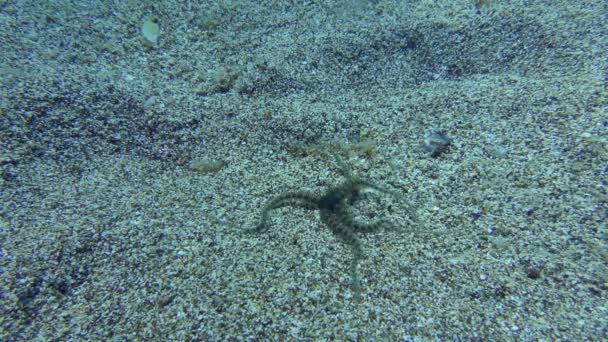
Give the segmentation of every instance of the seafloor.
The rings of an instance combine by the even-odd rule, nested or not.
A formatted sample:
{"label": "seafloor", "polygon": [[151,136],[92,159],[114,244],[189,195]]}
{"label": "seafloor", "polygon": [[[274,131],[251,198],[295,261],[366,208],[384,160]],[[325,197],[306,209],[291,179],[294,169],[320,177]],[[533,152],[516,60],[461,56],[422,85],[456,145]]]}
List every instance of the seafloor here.
{"label": "seafloor", "polygon": [[[70,1],[0,0],[0,167],[0,340],[158,340],[362,340],[602,340],[608,335],[608,236],[607,232],[608,114],[608,1],[500,1],[496,0],[416,1]],[[370,224],[384,220],[400,227],[357,235],[365,255],[358,266],[359,292],[351,282],[351,244],[321,222],[318,211],[288,206],[271,211],[269,231],[244,235],[243,230],[257,226],[263,206],[281,193],[307,191],[317,195],[345,181],[345,172],[392,191],[361,194],[359,201],[345,204],[355,221]],[[428,140],[445,136],[450,142],[433,153]],[[345,170],[341,170],[328,152],[341,153]]]}

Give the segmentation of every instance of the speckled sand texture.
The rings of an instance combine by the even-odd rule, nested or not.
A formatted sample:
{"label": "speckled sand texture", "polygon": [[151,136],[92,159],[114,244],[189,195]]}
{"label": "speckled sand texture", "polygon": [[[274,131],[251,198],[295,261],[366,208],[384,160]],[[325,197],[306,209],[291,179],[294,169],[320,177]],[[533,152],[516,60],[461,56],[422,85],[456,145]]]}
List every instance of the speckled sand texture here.
{"label": "speckled sand texture", "polygon": [[[58,1],[12,0],[0,2],[0,341],[39,340],[142,341],[231,341],[300,340],[305,341],[600,340],[608,338],[608,193],[608,3],[604,1],[393,0],[365,1]],[[353,290],[349,269],[352,253],[320,220],[318,211],[287,207],[272,211],[270,230],[257,234],[242,234],[258,222],[262,208],[274,197],[294,190],[320,194],[345,180],[336,164],[316,149],[329,143],[350,151],[345,163],[353,175],[401,194],[368,193],[350,208],[357,221],[374,222],[382,218],[402,228],[359,236],[365,256],[359,263],[360,297]],[[434,156],[423,145],[436,132],[450,139],[448,149]],[[147,21],[161,28],[155,42],[141,33]]]}

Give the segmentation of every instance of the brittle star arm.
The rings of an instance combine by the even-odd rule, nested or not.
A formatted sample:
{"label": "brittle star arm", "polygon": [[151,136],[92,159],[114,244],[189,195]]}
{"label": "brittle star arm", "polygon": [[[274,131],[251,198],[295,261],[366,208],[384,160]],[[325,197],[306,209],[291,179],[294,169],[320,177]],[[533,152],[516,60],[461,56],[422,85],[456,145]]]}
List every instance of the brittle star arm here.
{"label": "brittle star arm", "polygon": [[378,221],[367,224],[362,223],[354,221],[354,220],[350,223],[349,223],[355,233],[368,233],[380,230],[381,229],[394,230],[398,230],[397,226],[391,222],[383,219]]}
{"label": "brittle star arm", "polygon": [[363,249],[353,230],[351,225],[352,221],[350,218],[347,219],[343,212],[337,213],[334,211],[322,210],[321,211],[321,219],[330,229],[335,236],[349,247],[353,256],[349,268],[352,279],[352,284],[356,294],[358,296],[360,291],[360,287],[357,269],[358,264],[364,257]]}
{"label": "brittle star arm", "polygon": [[300,207],[306,209],[313,209],[311,210],[319,209],[319,198],[312,194],[307,192],[288,192],[275,198],[263,208],[260,220],[257,226],[245,232],[252,233],[262,232],[270,229],[270,210],[276,209],[288,206]]}

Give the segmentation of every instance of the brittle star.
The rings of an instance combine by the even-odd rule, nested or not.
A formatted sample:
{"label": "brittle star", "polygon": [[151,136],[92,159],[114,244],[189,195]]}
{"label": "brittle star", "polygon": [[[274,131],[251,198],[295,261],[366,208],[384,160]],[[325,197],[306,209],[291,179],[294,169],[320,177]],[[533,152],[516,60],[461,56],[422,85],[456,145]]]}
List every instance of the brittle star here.
{"label": "brittle star", "polygon": [[392,194],[391,192],[371,183],[349,175],[342,163],[337,159],[341,172],[347,179],[344,183],[329,189],[321,196],[305,191],[284,193],[275,198],[263,208],[259,224],[254,228],[246,231],[252,233],[266,232],[270,227],[270,218],[269,214],[271,210],[289,206],[299,207],[311,210],[319,210],[321,222],[325,224],[337,238],[349,246],[353,254],[353,258],[350,269],[356,296],[359,292],[359,284],[356,270],[359,262],[364,256],[361,244],[357,238],[356,234],[373,232],[383,227],[395,229],[394,225],[387,220],[382,220],[368,224],[357,222],[349,207],[358,201],[363,190],[374,190],[384,193]]}

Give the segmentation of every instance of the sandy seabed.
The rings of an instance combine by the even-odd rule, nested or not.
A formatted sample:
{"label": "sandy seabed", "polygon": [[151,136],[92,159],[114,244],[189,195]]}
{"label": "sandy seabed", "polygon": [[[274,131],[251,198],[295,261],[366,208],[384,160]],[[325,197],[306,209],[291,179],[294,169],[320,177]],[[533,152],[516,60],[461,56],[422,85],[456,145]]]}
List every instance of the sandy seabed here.
{"label": "sandy seabed", "polygon": [[[36,340],[304,340],[392,340],[605,340],[608,328],[608,239],[607,232],[608,114],[607,5],[606,1],[358,1],[64,1],[52,2],[12,0],[0,3],[0,135],[0,340]],[[282,192],[321,193],[344,181],[344,174],[318,146],[341,146],[349,173],[400,194],[367,193],[351,207],[354,219],[365,223],[384,219],[401,228],[358,235],[366,257],[359,263],[360,296],[353,290],[349,273],[351,250],[321,222],[318,211],[289,206],[271,211],[272,228],[261,234],[242,234],[258,222],[263,206]],[[428,139],[438,132],[450,140],[442,153],[429,153]],[[141,31],[152,23],[159,26],[159,33]]]}

